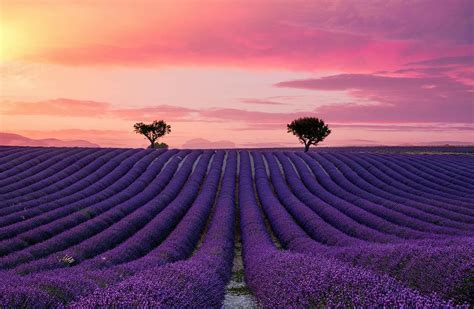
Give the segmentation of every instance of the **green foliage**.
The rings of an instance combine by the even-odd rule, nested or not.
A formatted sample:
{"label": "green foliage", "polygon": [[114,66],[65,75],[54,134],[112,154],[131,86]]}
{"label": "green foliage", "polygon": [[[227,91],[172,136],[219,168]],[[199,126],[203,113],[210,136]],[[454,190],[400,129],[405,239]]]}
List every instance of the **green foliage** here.
{"label": "green foliage", "polygon": [[233,280],[239,283],[245,282],[244,281],[244,270],[242,269],[235,271],[232,276],[233,276]]}
{"label": "green foliage", "polygon": [[57,287],[53,285],[43,284],[40,288],[50,295],[53,298],[59,299],[62,303],[66,303],[71,301],[74,297],[64,289]]}
{"label": "green foliage", "polygon": [[148,148],[154,148],[156,149],[163,148],[167,149],[169,147],[168,144],[167,144],[163,142],[159,143],[161,142],[155,142],[154,144],[149,146]]}
{"label": "green foliage", "polygon": [[134,132],[145,136],[149,140],[150,144],[149,148],[166,148],[169,146],[164,143],[157,143],[157,139],[171,132],[171,126],[166,124],[163,120],[158,120],[160,121],[155,120],[150,124],[145,124],[141,122],[134,124]]}
{"label": "green foliage", "polygon": [[228,291],[230,294],[237,295],[252,295],[251,291],[250,290],[247,286],[243,285],[245,286],[233,287],[229,288]]}
{"label": "green foliage", "polygon": [[305,145],[305,152],[308,151],[311,145],[316,145],[320,142],[324,140],[331,132],[329,128],[324,122],[324,121],[314,117],[303,117],[292,121],[291,123],[287,125],[288,132],[298,137],[299,141]]}

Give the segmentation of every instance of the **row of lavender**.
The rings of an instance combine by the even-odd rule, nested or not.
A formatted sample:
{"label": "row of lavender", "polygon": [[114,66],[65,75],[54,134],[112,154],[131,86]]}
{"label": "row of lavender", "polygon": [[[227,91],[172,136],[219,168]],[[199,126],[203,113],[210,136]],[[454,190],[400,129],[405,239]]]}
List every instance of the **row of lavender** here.
{"label": "row of lavender", "polygon": [[[181,151],[159,151],[75,149],[0,148],[0,181],[3,185],[0,195],[0,266],[3,270],[0,286],[0,301],[7,306],[47,306],[68,303],[71,307],[118,304],[129,306],[144,305],[190,305],[214,307],[222,303],[225,284],[229,280],[232,261],[235,217],[240,209],[240,230],[242,234],[246,281],[262,305],[272,307],[338,305],[442,305],[472,301],[474,211],[472,207],[474,188],[470,171],[474,164],[469,156],[416,156],[364,154],[307,154],[287,152]],[[268,233],[274,233],[286,251],[277,250]],[[263,222],[265,217],[269,219],[271,230]]]}

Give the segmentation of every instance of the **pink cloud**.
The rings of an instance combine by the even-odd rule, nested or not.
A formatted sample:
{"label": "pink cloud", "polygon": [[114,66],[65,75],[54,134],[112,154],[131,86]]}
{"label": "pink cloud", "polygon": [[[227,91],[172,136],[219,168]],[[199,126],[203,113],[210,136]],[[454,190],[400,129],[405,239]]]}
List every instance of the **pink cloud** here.
{"label": "pink cloud", "polygon": [[474,71],[470,72],[462,72],[458,73],[458,75],[457,76],[462,79],[466,79],[469,80],[474,81]]}
{"label": "pink cloud", "polygon": [[250,111],[241,109],[223,108],[213,108],[211,109],[206,109],[200,111],[199,115],[204,118],[217,121],[234,121],[248,123],[258,123],[267,125],[270,124],[277,124],[286,123],[298,115],[303,115],[308,114],[303,112],[299,113],[274,113],[268,112]]}
{"label": "pink cloud", "polygon": [[450,2],[434,2],[430,0],[422,0],[414,2],[407,2],[402,0],[388,1],[360,1],[356,0],[334,1],[328,0],[322,5],[318,3],[313,5],[306,18],[311,24],[329,28],[355,32],[369,33],[373,35],[389,38],[412,40],[435,41],[445,41],[469,44],[474,43],[474,34],[472,30],[474,26],[472,15],[474,8],[473,2],[469,0],[461,0]]}
{"label": "pink cloud", "polygon": [[[193,33],[191,37],[179,37],[180,43],[171,42],[145,43],[122,46],[120,42],[112,42],[107,45],[100,44],[66,48],[51,49],[28,58],[34,61],[56,63],[70,65],[114,65],[137,66],[202,65],[266,68],[279,68],[303,70],[319,68],[334,69],[352,68],[367,69],[399,63],[400,54],[412,45],[408,42],[383,40],[375,41],[363,35],[329,31],[279,23],[271,25],[258,25],[258,29],[247,29],[248,26],[232,25],[230,29],[203,29],[201,33]],[[149,37],[158,37],[157,33],[150,32]]]}
{"label": "pink cloud", "polygon": [[315,90],[325,90],[329,91],[342,90],[348,91],[353,97],[369,100],[376,103],[371,104],[349,103],[344,104],[323,106],[314,110],[322,117],[331,121],[374,122],[456,122],[473,123],[473,117],[474,87],[445,76],[439,77],[393,77],[358,74],[342,74],[315,79],[296,80],[278,83],[276,87],[286,87]]}
{"label": "pink cloud", "polygon": [[197,110],[193,109],[176,106],[166,105],[158,105],[152,107],[132,108],[114,109],[109,111],[109,114],[113,117],[129,120],[138,121],[151,121],[157,119],[163,119],[183,121],[191,119],[193,113],[197,112]]}
{"label": "pink cloud", "polygon": [[455,68],[449,67],[417,67],[415,68],[400,69],[390,72],[384,72],[380,74],[382,75],[404,77],[432,77],[441,76],[446,74],[455,70]]}
{"label": "pink cloud", "polygon": [[284,103],[271,100],[267,99],[251,98],[241,98],[240,97],[239,102],[246,104],[268,105],[288,105],[288,103]]}
{"label": "pink cloud", "polygon": [[462,56],[444,57],[443,57],[415,62],[409,63],[405,65],[412,66],[454,66],[452,65],[459,66],[469,66],[473,67],[474,65],[474,56],[472,55],[466,55]]}
{"label": "pink cloud", "polygon": [[[338,1],[322,0],[314,2],[297,2],[289,5],[287,1],[241,1],[230,3],[209,1],[174,4],[163,2],[146,2],[136,6],[118,6],[114,12],[119,22],[115,28],[113,21],[104,28],[102,18],[110,9],[110,5],[87,3],[81,5],[89,10],[91,16],[81,20],[71,16],[69,25],[76,34],[66,45],[44,44],[45,48],[30,51],[24,58],[36,61],[75,65],[136,65],[140,66],[201,65],[295,69],[299,70],[332,69],[350,69],[364,71],[415,61],[428,57],[439,57],[443,55],[456,55],[474,42],[473,34],[472,1],[464,0],[451,3],[424,1],[409,4],[404,1],[377,2],[359,1]],[[68,16],[62,16],[56,20],[48,19],[53,32],[60,28],[62,19]],[[100,31],[97,35],[86,31],[99,22]],[[28,9],[40,13],[41,4],[33,3]],[[55,4],[45,3],[46,8],[52,8]],[[132,25],[124,31],[124,24]]]}
{"label": "pink cloud", "polygon": [[371,100],[376,103],[365,104],[349,102],[344,104],[324,105],[309,111],[291,112],[270,112],[256,111],[234,108],[221,108],[193,109],[176,106],[164,105],[136,108],[112,109],[109,103],[63,99],[32,102],[9,102],[2,104],[4,115],[41,115],[57,117],[77,116],[82,117],[97,117],[135,121],[150,121],[156,119],[178,122],[243,123],[247,125],[234,130],[273,130],[282,128],[293,119],[306,116],[320,117],[334,123],[415,123],[473,123],[473,94],[472,87],[446,77],[426,78],[404,78],[354,74],[325,77],[318,79],[298,80],[279,83],[277,87],[290,87],[319,90],[348,90],[354,97]]}
{"label": "pink cloud", "polygon": [[16,102],[6,101],[2,102],[2,113],[12,115],[40,115],[63,116],[90,117],[95,115],[100,117],[106,115],[111,108],[111,104],[107,103],[91,101],[75,100],[59,98],[57,99],[35,102]]}
{"label": "pink cloud", "polygon": [[[62,108],[58,100],[54,100],[54,111],[47,111],[51,101],[27,102],[20,102],[21,115],[44,116],[48,124],[42,131],[30,132],[26,129],[19,129],[15,132],[38,138],[49,137],[86,140],[103,146],[122,147],[130,146],[141,147],[146,143],[132,132],[131,125],[134,121],[148,121],[152,119],[165,119],[176,130],[164,141],[173,146],[182,145],[186,148],[231,148],[235,145],[249,147],[267,147],[279,145],[292,145],[293,139],[286,132],[286,124],[299,117],[308,116],[323,118],[335,132],[325,144],[342,145],[346,139],[364,139],[369,136],[380,143],[397,144],[415,139],[428,140],[423,136],[429,136],[430,140],[447,140],[472,141],[472,108],[460,111],[464,105],[460,94],[470,88],[453,80],[449,84],[438,78],[400,78],[372,76],[331,76],[332,84],[327,86],[325,78],[302,82],[304,87],[352,91],[353,95],[375,99],[379,98],[381,102],[370,105],[362,105],[355,103],[320,107],[304,112],[270,112],[225,108],[191,109],[167,105],[129,109],[112,109],[108,103],[100,103],[96,106],[89,101],[84,104],[78,101],[66,99]],[[99,122],[107,120],[109,129],[65,129],[56,125],[62,121],[58,118],[74,115],[65,113],[65,107],[69,107],[71,113],[77,112],[71,108],[81,106],[81,114],[85,123],[91,123],[90,128],[94,128],[94,124],[86,115],[97,117],[90,111],[101,111]],[[455,112],[444,112],[444,101],[436,103],[429,100],[439,99],[444,93],[449,102],[458,102]],[[424,94],[424,98],[417,93],[419,87],[423,91],[435,91],[434,95]],[[292,81],[290,85],[294,87],[300,87],[299,81]],[[232,136],[234,145],[229,144],[226,136]],[[15,109],[11,109],[7,115],[13,116]],[[27,103],[35,108],[24,109]],[[211,140],[218,133],[217,142]],[[210,125],[213,129],[207,129]]]}
{"label": "pink cloud", "polygon": [[451,132],[460,131],[474,131],[474,124],[447,124],[433,123],[403,124],[350,124],[352,123],[344,124],[337,123],[335,124],[331,124],[331,128],[340,128],[359,129],[363,129],[369,131],[403,132],[423,131],[428,132],[444,132],[453,131]]}
{"label": "pink cloud", "polygon": [[31,102],[6,101],[2,102],[2,112],[6,115],[40,115],[66,117],[85,117],[89,118],[100,117],[118,118],[127,120],[138,121],[148,121],[158,119],[180,120],[184,121],[193,115],[191,114],[198,111],[196,110],[177,106],[163,105],[158,105],[150,107],[132,108],[113,108],[113,104],[101,102],[66,99],[59,99]]}

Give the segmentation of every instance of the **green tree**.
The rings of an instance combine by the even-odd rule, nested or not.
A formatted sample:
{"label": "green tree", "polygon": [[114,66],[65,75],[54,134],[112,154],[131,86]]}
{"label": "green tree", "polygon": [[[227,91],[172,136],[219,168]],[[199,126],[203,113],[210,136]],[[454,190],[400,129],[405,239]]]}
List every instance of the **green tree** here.
{"label": "green tree", "polygon": [[292,121],[290,124],[287,124],[288,133],[292,133],[294,135],[298,137],[299,141],[305,145],[304,151],[307,152],[311,145],[316,145],[324,140],[331,132],[329,128],[324,122],[324,121],[314,117],[303,117]]}
{"label": "green tree", "polygon": [[150,124],[145,124],[141,122],[134,124],[134,132],[145,136],[145,137],[150,143],[149,148],[167,148],[167,145],[164,143],[158,143],[157,140],[161,137],[171,132],[171,126],[166,124],[163,120],[158,120],[160,121],[155,120]]}

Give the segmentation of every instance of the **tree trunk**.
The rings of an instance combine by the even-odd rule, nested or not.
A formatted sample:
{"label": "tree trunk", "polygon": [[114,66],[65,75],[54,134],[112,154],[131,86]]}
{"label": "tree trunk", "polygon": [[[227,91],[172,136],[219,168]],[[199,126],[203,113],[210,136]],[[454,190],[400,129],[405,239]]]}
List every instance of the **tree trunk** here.
{"label": "tree trunk", "polygon": [[305,145],[304,152],[308,152],[309,151],[310,143],[306,144]]}

